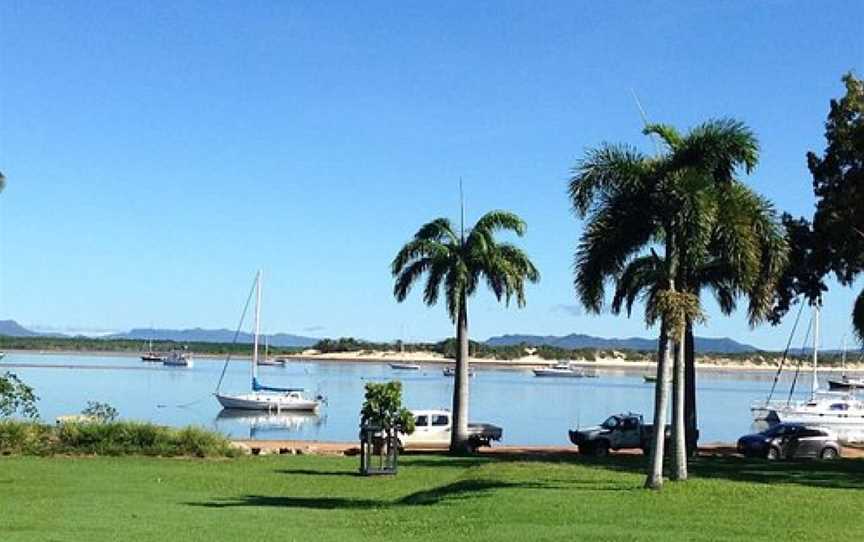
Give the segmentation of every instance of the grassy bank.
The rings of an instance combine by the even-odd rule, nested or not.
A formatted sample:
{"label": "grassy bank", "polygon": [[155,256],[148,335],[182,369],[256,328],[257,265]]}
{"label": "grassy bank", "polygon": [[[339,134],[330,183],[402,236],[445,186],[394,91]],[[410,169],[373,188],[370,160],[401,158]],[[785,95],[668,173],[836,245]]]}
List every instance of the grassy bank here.
{"label": "grassy bank", "polygon": [[433,456],[404,456],[398,477],[362,478],[356,475],[357,458],[275,456],[215,461],[132,457],[113,458],[17,457],[0,459],[0,536],[4,541],[196,540],[245,541],[252,539],[297,540],[577,540],[851,540],[859,536],[864,524],[864,461],[848,460],[826,463],[771,464],[733,459],[698,459],[693,468],[698,478],[685,484],[670,484],[660,494],[641,490],[641,457],[620,457],[603,464],[572,458],[559,461],[526,461],[508,457],[457,459]]}
{"label": "grassy bank", "polygon": [[218,457],[237,456],[238,452],[223,435],[197,427],[172,428],[146,422],[126,421],[117,421],[101,423],[68,423],[60,425],[43,424],[36,422],[1,420],[0,425],[0,455],[34,455],[43,456],[59,454],[82,455],[128,455]]}

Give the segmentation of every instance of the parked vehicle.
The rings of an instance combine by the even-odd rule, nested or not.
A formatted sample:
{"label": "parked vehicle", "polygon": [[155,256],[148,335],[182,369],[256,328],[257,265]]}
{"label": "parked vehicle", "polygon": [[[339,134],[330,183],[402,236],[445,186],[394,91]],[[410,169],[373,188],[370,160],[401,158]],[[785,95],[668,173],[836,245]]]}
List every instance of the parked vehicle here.
{"label": "parked vehicle", "polygon": [[[415,422],[415,428],[413,433],[409,435],[400,433],[398,436],[400,448],[445,448],[450,445],[452,430],[452,416],[450,410],[417,410],[412,412]],[[482,446],[491,446],[491,441],[500,441],[503,433],[502,428],[491,424],[483,423],[468,423],[470,445],[473,451]]]}
{"label": "parked vehicle", "polygon": [[834,459],[840,456],[841,447],[835,434],[826,428],[794,423],[779,423],[762,432],[743,436],[738,441],[737,446],[738,452],[750,457],[761,457],[773,460],[799,458],[811,458],[827,460]]}
{"label": "parked vehicle", "polygon": [[[650,447],[651,439],[654,433],[654,426],[645,424],[641,414],[633,413],[623,413],[610,416],[601,425],[580,429],[570,430],[569,435],[571,442],[579,447],[579,452],[587,455],[606,456],[610,450],[641,448],[645,453]],[[665,429],[665,437],[668,444],[671,434],[671,428],[667,425]]]}

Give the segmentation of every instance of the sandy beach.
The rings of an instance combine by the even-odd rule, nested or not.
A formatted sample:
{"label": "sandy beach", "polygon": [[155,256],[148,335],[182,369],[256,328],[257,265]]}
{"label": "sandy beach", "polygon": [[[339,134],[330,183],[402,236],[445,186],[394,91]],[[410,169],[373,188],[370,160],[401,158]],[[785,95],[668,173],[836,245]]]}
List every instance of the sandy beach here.
{"label": "sandy beach", "polygon": [[[435,365],[451,365],[456,361],[434,352],[408,352],[369,350],[345,352],[322,353],[310,349],[297,354],[278,355],[273,357],[290,361],[309,361],[339,363],[387,363],[400,362]],[[762,363],[746,360],[719,357],[697,358],[697,369],[711,372],[736,371],[773,372],[777,370],[780,357],[761,356]],[[629,361],[619,357],[600,358],[596,360],[580,359],[570,359],[571,366],[606,371],[641,372],[645,373],[655,370],[656,362],[646,360]],[[558,361],[545,359],[535,355],[526,355],[519,358],[507,360],[484,358],[470,358],[470,364],[500,369],[508,368],[525,370],[553,365]],[[116,351],[78,351],[48,350],[44,351],[28,350],[6,350],[6,354],[21,354],[55,356],[139,357],[143,352]],[[203,354],[191,352],[195,359],[205,361],[224,361],[225,354]],[[864,373],[864,363],[847,363],[845,371],[849,373]],[[820,373],[841,373],[844,369],[837,367],[819,366]],[[247,361],[252,358],[249,354],[232,354],[232,360]],[[794,369],[795,363],[788,360],[784,370]],[[15,366],[7,362],[0,361],[0,368],[4,365]],[[801,368],[810,368],[809,360]]]}

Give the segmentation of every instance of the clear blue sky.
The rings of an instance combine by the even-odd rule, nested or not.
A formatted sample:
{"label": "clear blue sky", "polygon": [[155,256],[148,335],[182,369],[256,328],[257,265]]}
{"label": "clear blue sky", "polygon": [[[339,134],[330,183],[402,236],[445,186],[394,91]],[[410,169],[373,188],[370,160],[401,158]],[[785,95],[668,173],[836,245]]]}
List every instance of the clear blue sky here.
{"label": "clear blue sky", "polygon": [[[0,3],[0,166],[9,182],[0,199],[0,316],[43,329],[121,330],[136,326],[233,328],[256,267],[265,269],[265,329],[319,336],[355,336],[373,339],[438,339],[453,333],[443,307],[425,308],[416,294],[404,305],[393,301],[388,265],[399,246],[426,220],[439,216],[458,217],[458,177],[464,177],[469,221],[494,207],[514,210],[530,225],[523,245],[543,273],[541,284],[529,288],[527,309],[503,308],[484,292],[473,299],[470,310],[472,336],[482,339],[500,333],[652,335],[639,318],[587,315],[576,308],[570,262],[582,226],[572,215],[564,192],[570,168],[585,149],[606,140],[634,143],[651,153],[630,89],[636,89],[651,119],[686,128],[711,117],[733,116],[746,122],[762,140],[762,163],[748,181],[784,210],[810,216],[814,202],[804,153],[824,148],[823,127],[829,100],[842,94],[841,74],[864,69],[864,3],[854,2],[444,2],[124,2],[37,2],[8,0]],[[726,319],[706,297],[710,320],[701,335],[731,337],[765,347],[781,348],[791,327],[749,329],[742,314]],[[836,345],[847,328],[854,292],[833,286],[825,311],[826,345]]]}

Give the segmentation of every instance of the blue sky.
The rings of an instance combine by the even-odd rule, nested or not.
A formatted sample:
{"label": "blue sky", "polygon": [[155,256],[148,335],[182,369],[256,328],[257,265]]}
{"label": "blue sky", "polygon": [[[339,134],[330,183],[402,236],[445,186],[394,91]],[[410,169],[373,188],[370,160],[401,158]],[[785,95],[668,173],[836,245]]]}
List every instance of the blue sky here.
{"label": "blue sky", "polygon": [[[0,316],[43,329],[120,330],[136,326],[233,328],[256,267],[265,271],[264,329],[320,336],[355,336],[373,339],[438,339],[453,333],[443,307],[425,308],[416,295],[401,305],[393,300],[388,265],[397,250],[423,222],[438,216],[458,217],[458,178],[464,177],[468,221],[495,207],[517,211],[530,226],[522,243],[542,272],[541,284],[529,288],[527,309],[505,308],[483,291],[470,304],[471,333],[478,338],[504,333],[652,336],[639,318],[587,315],[576,306],[570,262],[582,226],[571,214],[565,192],[569,170],[585,149],[605,141],[632,143],[651,153],[631,92],[635,88],[650,118],[685,128],[712,117],[733,116],[746,122],[760,137],[763,159],[748,182],[790,213],[811,215],[814,201],[804,153],[824,148],[823,127],[829,100],[842,94],[841,74],[864,69],[863,6],[860,2],[548,2],[341,3],[337,2],[8,2],[0,2],[0,166],[9,183],[0,200]],[[710,319],[699,335],[728,336],[764,347],[782,348],[792,323],[750,330],[743,315],[723,318],[706,296]],[[825,345],[837,345],[847,328],[854,292],[832,285],[824,313]]]}

